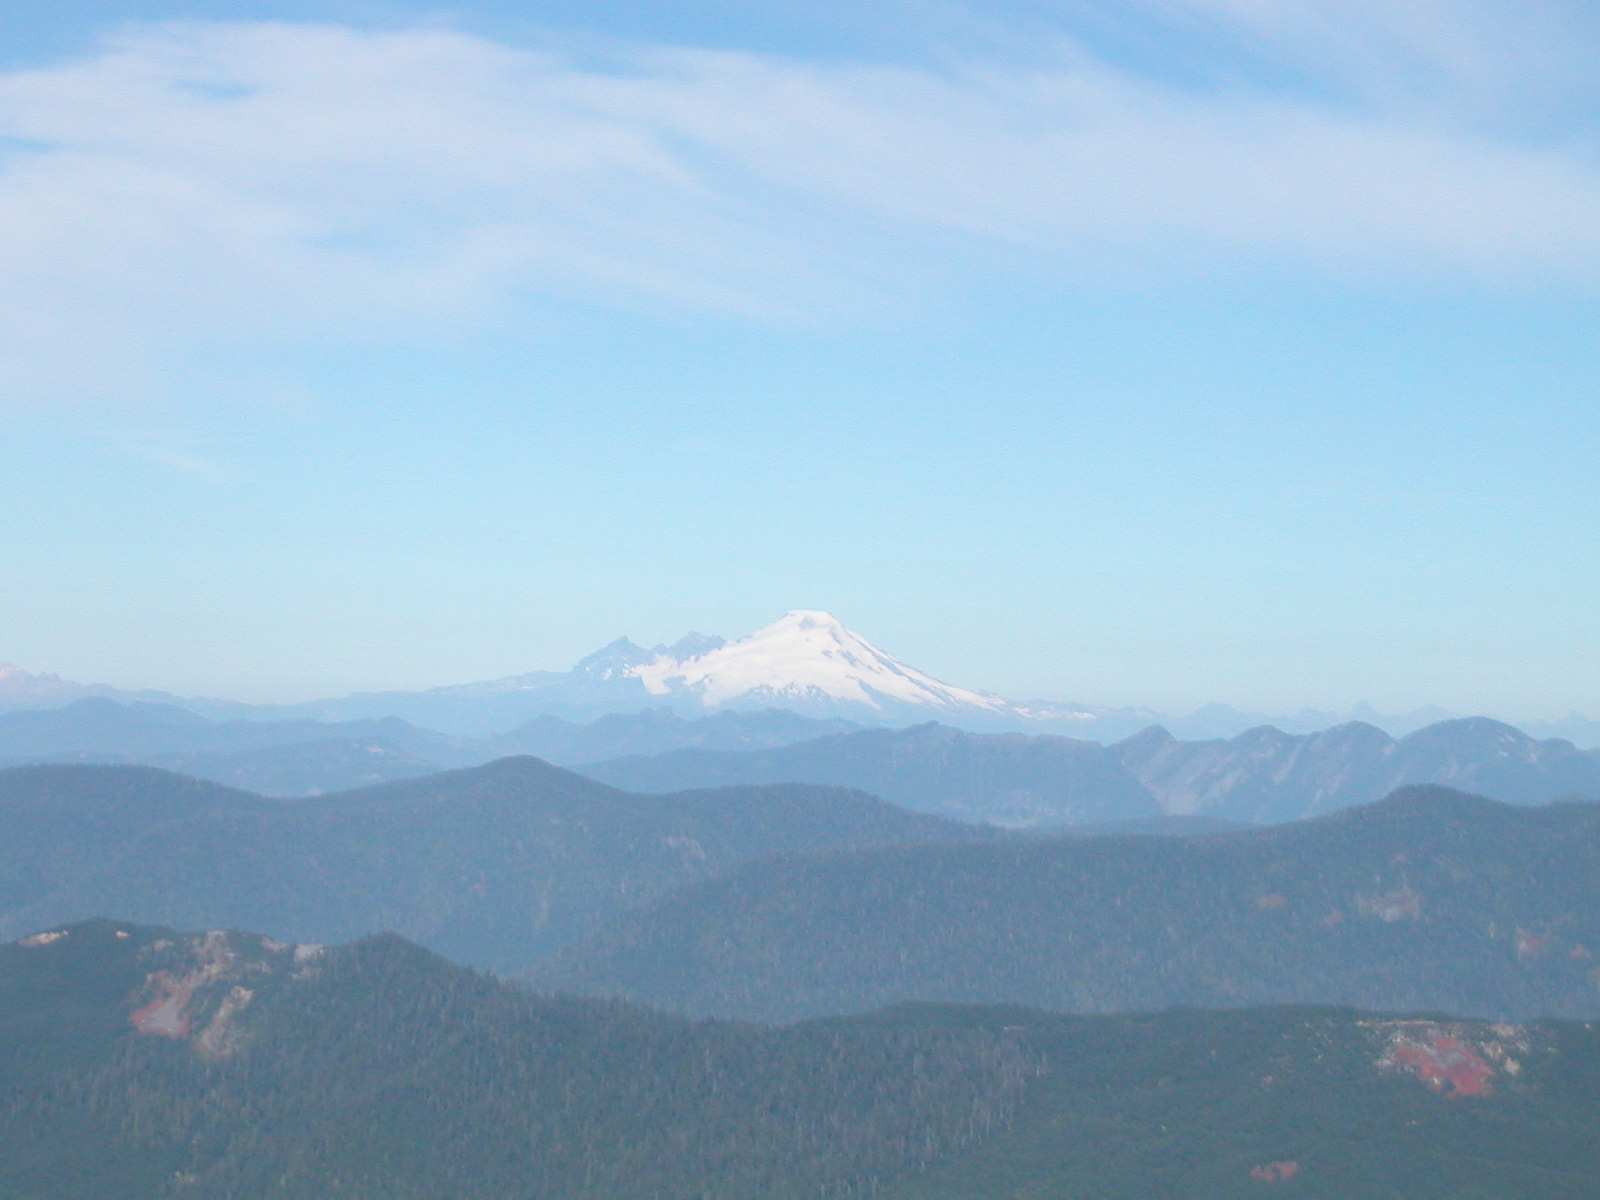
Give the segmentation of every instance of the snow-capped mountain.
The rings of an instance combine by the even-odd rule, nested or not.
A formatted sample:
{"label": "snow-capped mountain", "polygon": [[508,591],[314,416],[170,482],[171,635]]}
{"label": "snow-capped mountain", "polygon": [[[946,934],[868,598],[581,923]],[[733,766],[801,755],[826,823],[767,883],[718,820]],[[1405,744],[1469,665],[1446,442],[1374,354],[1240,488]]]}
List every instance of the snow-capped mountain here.
{"label": "snow-capped mountain", "polygon": [[[666,708],[686,717],[774,708],[813,718],[840,719],[871,725],[909,725],[935,720],[979,731],[1084,732],[1102,713],[1078,706],[1046,704],[1015,705],[1001,697],[944,683],[880,650],[827,612],[795,609],[769,625],[735,641],[691,632],[674,644],[644,648],[623,637],[590,654],[566,672],[542,670],[485,681],[410,692],[363,693],[279,707],[92,688],[18,671],[0,677],[0,708],[39,706],[43,692],[61,692],[57,704],[88,694],[160,700],[215,718],[351,720],[392,716],[450,734],[477,736],[501,732],[541,715],[588,721],[609,714]],[[18,695],[7,706],[5,684]],[[1150,723],[1141,716],[1134,728]]]}
{"label": "snow-capped mountain", "polygon": [[[986,728],[1029,728],[1043,719],[1060,719],[1067,709],[1054,709],[1046,716],[1012,705],[1001,697],[943,683],[880,650],[825,611],[794,610],[762,629],[733,641],[692,632],[673,644],[644,648],[622,637],[580,660],[568,673],[538,672],[410,694],[404,716],[427,724],[431,715],[412,706],[448,704],[488,711],[586,716],[663,706],[688,717],[731,710],[784,709],[809,717],[842,718],[869,724],[906,724],[938,719]],[[337,703],[341,715],[351,701],[369,705],[380,697],[352,697]],[[392,706],[399,699],[392,695],[381,698]]]}
{"label": "snow-capped mountain", "polygon": [[713,638],[704,650],[684,655],[685,642],[655,655],[649,661],[626,667],[652,697],[691,700],[706,709],[733,707],[778,707],[804,711],[822,708],[832,712],[842,705],[888,715],[908,707],[925,711],[928,718],[967,712],[1006,713],[1012,707],[1002,698],[945,684],[880,650],[825,611],[795,610],[752,634],[728,643]]}
{"label": "snow-capped mountain", "polygon": [[[976,732],[1012,731],[1059,734],[1112,743],[1160,722],[1174,736],[1189,740],[1233,737],[1250,728],[1272,724],[1294,735],[1316,732],[1355,718],[1399,736],[1450,715],[1438,709],[1385,717],[1366,709],[1345,716],[1308,711],[1289,717],[1273,717],[1209,704],[1188,717],[1164,715],[1145,708],[1101,708],[1041,701],[1016,703],[993,694],[943,683],[873,645],[825,611],[796,610],[736,641],[692,632],[673,644],[642,647],[623,636],[590,654],[566,671],[539,670],[478,682],[411,691],[365,693],[288,705],[265,705],[79,683],[0,662],[0,712],[54,708],[89,697],[168,704],[214,719],[346,721],[394,716],[451,735],[483,738],[546,716],[588,722],[605,716],[666,709],[689,718],[724,712],[782,709],[807,717],[877,726],[911,725],[935,721]],[[1600,724],[1574,713],[1560,723],[1524,722],[1519,726],[1535,738],[1563,737],[1585,746],[1600,744]]]}

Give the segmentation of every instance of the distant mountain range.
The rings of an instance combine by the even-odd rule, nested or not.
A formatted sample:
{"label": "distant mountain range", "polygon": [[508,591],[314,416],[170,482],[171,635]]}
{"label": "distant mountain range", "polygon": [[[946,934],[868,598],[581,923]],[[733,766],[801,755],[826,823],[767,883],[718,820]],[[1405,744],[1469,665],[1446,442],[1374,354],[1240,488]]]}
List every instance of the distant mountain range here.
{"label": "distant mountain range", "polygon": [[856,791],[804,785],[727,789],[670,796],[634,796],[527,757],[287,804],[147,767],[54,765],[0,770],[0,939],[113,911],[155,925],[255,928],[291,941],[340,941],[383,930],[396,931],[471,965],[507,972],[525,969],[623,910],[747,861],[775,854],[862,845],[991,837],[995,832],[913,813]]}
{"label": "distant mountain range", "polygon": [[914,809],[1018,828],[1199,814],[1246,824],[1292,820],[1371,802],[1407,784],[1432,783],[1466,788],[1508,802],[1533,804],[1571,795],[1600,796],[1600,752],[1584,752],[1561,740],[1536,741],[1512,727],[1480,717],[1440,723],[1397,740],[1371,726],[1353,722],[1318,734],[1292,735],[1270,728],[1252,730],[1229,741],[1180,742],[1158,726],[1111,746],[1047,735],[975,734],[932,723],[903,730],[862,730],[756,751],[720,751],[693,747],[577,767],[590,777],[640,792],[787,781],[858,787]]}
{"label": "distant mountain range", "polygon": [[0,766],[47,762],[133,763],[157,766],[266,795],[290,797],[335,792],[525,754],[573,767],[624,790],[659,792],[725,785],[797,782],[854,787],[917,810],[1020,828],[1197,815],[1238,823],[1287,820],[1371,801],[1409,783],[1441,783],[1520,803],[1536,803],[1570,794],[1600,796],[1600,756],[1559,740],[1535,741],[1510,726],[1480,718],[1443,722],[1398,740],[1359,722],[1304,736],[1263,727],[1230,740],[1180,741],[1158,726],[1111,746],[1050,735],[977,734],[934,723],[903,729],[863,729],[844,721],[807,718],[778,710],[729,711],[688,719],[661,708],[579,724],[546,715],[500,735],[472,739],[429,731],[392,717],[333,723],[308,719],[211,721],[174,706],[91,697],[61,708],[0,713]]}
{"label": "distant mountain range", "polygon": [[1600,1191],[1600,1031],[1558,1020],[1511,1024],[1307,1008],[1075,1018],[1013,1008],[902,1007],[870,1016],[772,1029],[717,1022],[694,1023],[623,1005],[531,995],[445,962],[391,935],[333,948],[293,946],[240,932],[183,933],[109,920],[43,929],[0,950],[0,1192],[10,1200],[503,1200],[821,1200],[836,1196],[897,1200],[1232,1200],[1260,1194],[1327,1200],[1588,1200]]}
{"label": "distant mountain range", "polygon": [[1317,733],[1294,736],[1272,728],[1254,729],[1227,741],[1180,742],[1158,726],[1108,748],[1171,814],[1201,813],[1247,823],[1293,820],[1375,800],[1409,784],[1440,784],[1480,793],[1507,802],[1532,805],[1567,796],[1600,797],[1600,751],[1580,751],[1564,739],[1535,740],[1516,728],[1487,718],[1463,718],[1438,723],[1398,739],[1364,723],[1350,723]]}
{"label": "distant mountain range", "polygon": [[[933,720],[978,732],[1021,731],[1115,741],[1159,722],[1182,739],[1226,738],[1267,723],[1291,733],[1315,732],[1354,718],[1401,736],[1454,715],[1438,708],[1384,717],[1363,704],[1344,716],[1308,710],[1278,718],[1212,703],[1183,718],[1166,717],[1146,708],[1110,708],[1046,701],[1015,702],[990,693],[945,684],[882,651],[824,611],[795,610],[748,636],[731,641],[693,632],[674,644],[644,648],[623,637],[579,661],[569,672],[535,671],[488,681],[415,691],[368,693],[291,705],[259,705],[85,685],[0,664],[0,711],[52,707],[89,697],[168,704],[214,718],[271,721],[301,719],[338,723],[395,717],[454,736],[479,739],[500,734],[543,715],[584,723],[606,715],[663,708],[685,717],[776,708],[812,718],[875,726],[909,725]],[[1532,736],[1566,738],[1584,746],[1600,746],[1600,724],[1575,713],[1563,720],[1522,725]]]}
{"label": "distant mountain range", "polygon": [[[754,633],[733,641],[692,632],[673,645],[645,649],[622,637],[580,661],[568,672],[537,671],[490,681],[409,692],[367,693],[295,705],[255,706],[150,693],[124,694],[107,687],[82,687],[51,676],[33,676],[14,667],[0,668],[0,704],[30,708],[92,696],[154,700],[213,716],[262,719],[307,718],[335,723],[393,716],[458,735],[485,737],[545,714],[585,721],[609,714],[661,707],[691,718],[715,712],[781,709],[807,717],[892,726],[935,716],[978,728],[1073,727],[1109,716],[1106,711],[1044,702],[1021,706],[994,695],[947,685],[883,652],[825,612],[796,610]],[[1129,713],[1140,726],[1153,713]]]}
{"label": "distant mountain range", "polygon": [[0,1195],[9,1200],[952,1200],[1231,1200],[1266,1193],[1320,1200],[1590,1200],[1600,1182],[1600,752],[1482,718],[1435,720],[1397,736],[1370,722],[1237,730],[1218,706],[1168,728],[1139,711],[1015,703],[942,683],[876,649],[823,612],[796,612],[738,642],[696,635],[648,651],[621,639],[568,672],[275,709],[125,693],[0,669],[0,1107]]}
{"label": "distant mountain range", "polygon": [[1518,807],[1425,786],[1312,821],[1205,836],[1025,839],[872,849],[765,861],[670,893],[566,949],[533,976],[543,987],[619,998],[693,1015],[782,1022],[912,1001],[1022,1005],[1085,1013],[1309,1003],[1519,1019],[1537,1015],[1600,1019],[1600,803]]}
{"label": "distant mountain range", "polygon": [[813,720],[782,711],[726,712],[691,720],[662,709],[606,716],[584,726],[546,715],[502,734],[479,738],[456,737],[419,728],[393,716],[334,723],[310,719],[210,721],[184,708],[144,701],[126,703],[96,696],[55,709],[24,710],[0,714],[0,766],[50,762],[132,763],[156,766],[266,795],[307,796],[435,773],[449,768],[475,765],[510,755],[529,754],[560,764],[688,747],[740,750],[765,748],[857,728],[842,720]]}

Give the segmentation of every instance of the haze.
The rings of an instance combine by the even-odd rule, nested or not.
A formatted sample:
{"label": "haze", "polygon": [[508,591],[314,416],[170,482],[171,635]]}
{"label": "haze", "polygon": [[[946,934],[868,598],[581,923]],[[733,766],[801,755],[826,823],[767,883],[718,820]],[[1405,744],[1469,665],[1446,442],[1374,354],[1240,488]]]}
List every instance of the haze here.
{"label": "haze", "polygon": [[622,633],[648,646],[694,629],[736,637],[792,608],[824,608],[938,679],[1013,696],[1176,709],[1216,700],[1264,711],[1434,705],[1513,718],[1600,710],[1593,614],[1600,182],[1592,120],[1600,30],[1590,5],[1163,2],[831,5],[18,2],[0,12],[0,563],[0,660],[85,681],[268,701],[460,682],[570,663]]}

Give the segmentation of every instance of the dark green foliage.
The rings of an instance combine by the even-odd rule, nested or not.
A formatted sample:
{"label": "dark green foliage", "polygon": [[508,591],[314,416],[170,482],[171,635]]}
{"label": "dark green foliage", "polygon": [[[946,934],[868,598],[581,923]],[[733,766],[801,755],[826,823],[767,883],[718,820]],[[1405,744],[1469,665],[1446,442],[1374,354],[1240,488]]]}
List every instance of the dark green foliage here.
{"label": "dark green foliage", "polygon": [[752,858],[801,849],[984,837],[982,831],[907,812],[858,792],[800,785],[716,790],[671,796],[632,796],[527,757],[288,805],[145,767],[67,766],[19,768],[0,772],[0,936],[17,936],[45,926],[111,912],[165,926],[255,928],[289,940],[327,942],[392,929],[474,965],[510,972],[525,967],[613,914]]}
{"label": "dark green foliage", "polygon": [[1033,1200],[1045,1196],[1103,1200],[1234,1200],[1255,1195],[1338,1200],[1511,1200],[1591,1198],[1600,1186],[1600,1090],[1585,1072],[1600,1059],[1600,1036],[1593,1027],[1549,1023],[1508,1032],[1528,1047],[1515,1078],[1497,1073],[1489,1096],[1458,1096],[1431,1092],[1411,1073],[1376,1066],[1395,1023],[1342,1010],[1282,1008],[1228,1012],[1183,1010],[1145,1016],[1051,1019],[974,1010],[969,1018],[993,1026],[1006,1019],[1022,1024],[1021,1045],[1048,1063],[1013,1126],[979,1146],[888,1192],[887,1200]]}
{"label": "dark green foliage", "polygon": [[[1276,1195],[1319,1200],[1587,1200],[1600,1192],[1600,1032],[1558,1021],[1509,1028],[1311,1007],[1068,1018],[1028,1010],[917,1005],[778,1029],[685,1020],[600,1001],[535,997],[454,966],[391,936],[307,956],[244,934],[189,936],[104,922],[72,928],[47,945],[0,947],[0,1189],[9,1200],[793,1200],[870,1196],[885,1200],[1223,1200]],[[184,1037],[138,1034],[127,1018],[160,978],[198,980]],[[1398,1042],[1457,1045],[1482,1069],[1472,1090],[1431,1087],[1393,1051]],[[223,996],[250,997],[225,1013]]]}
{"label": "dark green foliage", "polygon": [[683,1012],[776,1021],[869,1009],[905,1000],[1026,1004],[1081,1013],[1147,1010],[1178,1004],[1228,1006],[1329,1002],[1385,1010],[1432,1009],[1493,1017],[1600,1016],[1600,805],[1584,802],[1523,809],[1436,788],[1414,788],[1381,803],[1308,822],[1213,836],[1066,838],[862,851],[766,863],[676,892],[561,955],[539,977],[548,986],[621,997]]}
{"label": "dark green foliage", "polygon": [[[121,941],[110,922],[72,928],[58,944],[0,949],[0,1029],[26,1028],[41,1049],[25,1062],[0,1057],[0,1191],[11,1200],[154,1197],[413,1200],[585,1196],[640,1200],[698,1197],[803,1197],[857,1193],[875,1182],[947,1155],[1008,1122],[1035,1067],[1012,1038],[986,1029],[926,1025],[818,1025],[787,1031],[687,1021],[594,1001],[537,998],[444,962],[391,935],[339,948],[298,964],[284,952],[235,935],[221,961],[235,964],[217,986],[248,984],[255,996],[232,1017],[224,1054],[204,1054],[205,1034],[175,1039],[135,1032],[126,1017],[150,968],[171,968],[174,943],[204,966],[206,942],[138,928]],[[218,1006],[200,1003],[193,1026],[208,1029]]]}

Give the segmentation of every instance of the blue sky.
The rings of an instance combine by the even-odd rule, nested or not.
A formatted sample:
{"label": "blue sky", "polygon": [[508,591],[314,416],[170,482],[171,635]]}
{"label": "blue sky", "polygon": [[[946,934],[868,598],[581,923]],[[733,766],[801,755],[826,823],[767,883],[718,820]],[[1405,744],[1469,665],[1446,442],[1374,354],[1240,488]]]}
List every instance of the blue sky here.
{"label": "blue sky", "polygon": [[1595,127],[1600,21],[1588,5],[1167,0],[1121,3],[669,4],[81,3],[9,4],[0,17],[0,507],[0,659],[81,679],[268,700],[462,681],[569,663],[615,635],[669,641],[691,628],[737,636],[793,607],[827,608],[883,647],[943,679],[1013,695],[1184,709],[1213,699],[1258,708],[1441,705],[1520,718],[1600,710],[1596,620],[1600,168]]}

